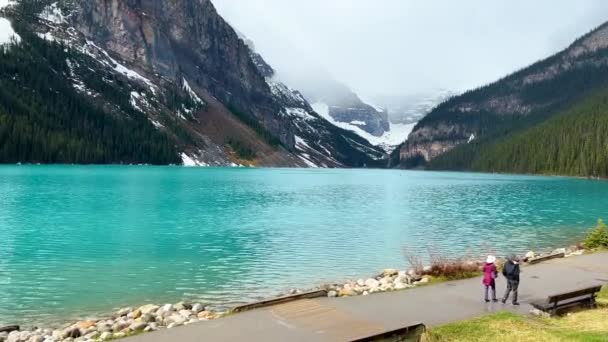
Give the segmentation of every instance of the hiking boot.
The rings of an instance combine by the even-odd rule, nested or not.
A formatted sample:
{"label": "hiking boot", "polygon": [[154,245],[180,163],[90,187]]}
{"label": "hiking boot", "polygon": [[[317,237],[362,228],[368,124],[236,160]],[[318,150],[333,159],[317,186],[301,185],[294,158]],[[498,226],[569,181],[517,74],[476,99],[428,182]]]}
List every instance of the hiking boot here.
{"label": "hiking boot", "polygon": [[506,300],[504,299],[502,300],[501,301],[502,304],[506,304]]}
{"label": "hiking boot", "polygon": [[518,302],[513,302],[512,305],[514,306],[518,306],[521,304]]}
{"label": "hiking boot", "polygon": [[498,302],[498,299],[495,298],[491,301],[495,302]]}
{"label": "hiking boot", "polygon": [[485,302],[488,303],[491,301],[489,299],[485,299]]}

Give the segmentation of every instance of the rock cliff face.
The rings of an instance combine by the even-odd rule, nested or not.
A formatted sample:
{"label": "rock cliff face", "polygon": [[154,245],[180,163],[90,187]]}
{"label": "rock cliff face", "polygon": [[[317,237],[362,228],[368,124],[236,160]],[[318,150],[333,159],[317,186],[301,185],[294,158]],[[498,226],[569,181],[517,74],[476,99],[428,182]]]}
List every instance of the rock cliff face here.
{"label": "rock cliff face", "polygon": [[524,127],[543,121],[565,106],[608,83],[608,25],[605,24],[581,38],[563,51],[489,85],[473,90],[452,98],[438,106],[419,122],[399,151],[402,164],[415,167],[423,165],[458,146],[480,140],[486,141]]}
{"label": "rock cliff face", "polygon": [[126,120],[143,116],[153,128],[174,143],[176,152],[187,165],[232,165],[342,167],[381,166],[386,153],[350,132],[337,128],[315,113],[300,93],[273,79],[274,70],[218,14],[210,0],[81,0],[23,0],[12,3],[4,12],[16,22],[29,40],[44,39],[50,47],[58,42],[70,48],[62,66],[66,71],[58,76],[77,93],[69,95],[83,98],[112,118]]}
{"label": "rock cliff face", "polygon": [[276,114],[280,111],[279,105],[273,102],[268,85],[251,60],[248,48],[229,25],[219,16],[209,0],[176,0],[166,1],[144,0],[136,1],[114,0],[83,0],[76,11],[72,21],[75,28],[103,48],[114,53],[127,62],[148,69],[147,71],[172,80],[179,80],[184,77],[201,89],[205,90],[224,104],[257,119],[289,149],[293,149],[295,144],[291,125],[288,120]]}

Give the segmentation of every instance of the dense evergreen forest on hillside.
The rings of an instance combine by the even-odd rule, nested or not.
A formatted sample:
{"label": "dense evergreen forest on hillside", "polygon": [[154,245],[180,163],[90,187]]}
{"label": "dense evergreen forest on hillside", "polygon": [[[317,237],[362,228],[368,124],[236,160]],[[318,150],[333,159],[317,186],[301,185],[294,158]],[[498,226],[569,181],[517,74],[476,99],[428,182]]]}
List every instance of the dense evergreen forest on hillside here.
{"label": "dense evergreen forest on hillside", "polygon": [[46,41],[19,27],[18,22],[15,27],[22,38],[20,44],[0,46],[0,163],[81,163],[85,164],[132,163],[164,164],[181,163],[173,141],[153,126],[145,115],[133,109],[129,104],[130,92],[119,89],[122,81],[118,78],[113,80],[116,87],[109,86],[101,80],[102,75],[91,74],[87,84],[97,84],[96,90],[100,96],[118,104],[121,116],[107,111],[76,90],[68,76],[70,72],[67,59],[75,59],[83,63],[95,64],[90,58],[59,44]]}
{"label": "dense evergreen forest on hillside", "polygon": [[493,142],[479,142],[457,148],[454,152],[437,158],[432,164],[431,168],[441,168],[446,165],[457,165],[461,168],[479,171],[492,172],[526,173],[599,177],[608,177],[608,89],[603,89],[576,104],[543,123],[506,136]]}

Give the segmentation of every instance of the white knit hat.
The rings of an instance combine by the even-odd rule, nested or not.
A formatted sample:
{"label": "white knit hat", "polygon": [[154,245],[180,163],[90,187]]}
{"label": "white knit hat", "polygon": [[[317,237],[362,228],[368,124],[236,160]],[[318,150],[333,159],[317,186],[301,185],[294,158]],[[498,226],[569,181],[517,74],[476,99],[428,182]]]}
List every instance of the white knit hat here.
{"label": "white knit hat", "polygon": [[489,263],[494,263],[496,261],[496,257],[492,255],[489,255],[487,258],[486,262]]}

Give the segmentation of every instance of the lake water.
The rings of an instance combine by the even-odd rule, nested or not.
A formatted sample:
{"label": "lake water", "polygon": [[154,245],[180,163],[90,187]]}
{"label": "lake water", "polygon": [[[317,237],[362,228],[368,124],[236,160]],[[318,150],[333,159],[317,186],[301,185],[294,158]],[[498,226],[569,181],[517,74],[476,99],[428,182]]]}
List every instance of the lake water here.
{"label": "lake water", "polygon": [[368,276],[386,267],[406,268],[402,250],[404,245],[425,255],[429,248],[453,255],[486,253],[489,248],[500,255],[517,251],[558,246],[576,241],[600,217],[608,217],[608,182],[542,177],[376,170],[198,169],[160,167],[0,166],[0,324],[43,322],[109,311],[120,306],[194,299],[209,303],[238,303],[272,295],[291,288],[308,288],[327,282]]}

